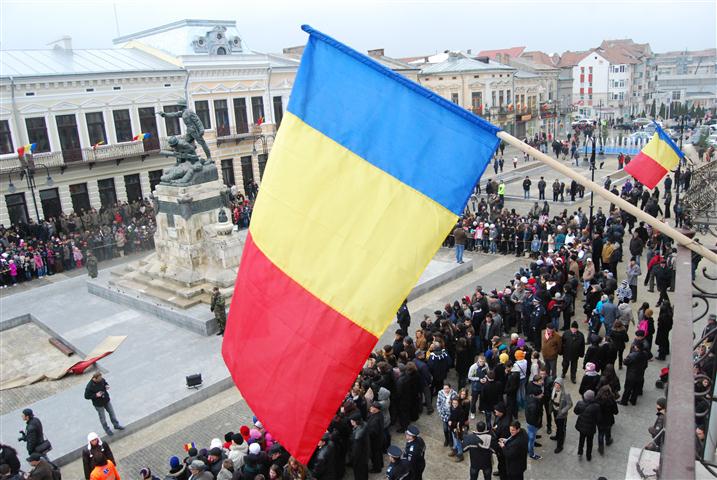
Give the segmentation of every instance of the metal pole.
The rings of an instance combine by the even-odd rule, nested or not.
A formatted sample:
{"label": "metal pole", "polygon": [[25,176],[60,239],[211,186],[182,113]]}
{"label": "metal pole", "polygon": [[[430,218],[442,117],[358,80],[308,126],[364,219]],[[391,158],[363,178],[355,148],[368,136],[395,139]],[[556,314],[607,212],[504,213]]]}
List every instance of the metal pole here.
{"label": "metal pole", "polygon": [[711,251],[674,228],[637,208],[629,202],[593,182],[571,168],[546,155],[504,131],[499,131],[496,135],[502,140],[519,150],[541,161],[562,174],[574,180],[579,184],[602,197],[622,210],[636,217],[638,221],[643,221],[662,233],[671,238],[677,243],[686,247],[717,265],[717,253]]}
{"label": "metal pole", "polygon": [[667,394],[668,401],[665,422],[665,437],[660,460],[660,468],[659,479],[682,479],[686,480],[695,478],[695,422],[692,346],[693,338],[692,300],[691,265],[691,252],[682,247],[678,247],[677,260],[675,265],[677,282],[674,297],[674,326],[672,330],[670,365],[670,377]]}
{"label": "metal pole", "polygon": [[[590,216],[589,225],[590,235],[593,235],[594,231],[593,232],[594,222],[593,216],[594,202],[594,194],[591,189],[590,196],[590,204],[589,208],[590,212]],[[595,164],[596,160],[595,153],[595,140],[593,137],[592,146],[592,153],[590,163],[591,177],[591,181],[594,182],[595,172]]]}
{"label": "metal pole", "polygon": [[[681,164],[685,160],[681,159],[678,163],[677,172],[677,177],[680,181],[675,181],[675,204],[679,203],[679,198],[681,177]],[[684,127],[684,114],[681,118],[679,147],[681,151],[683,147]]]}
{"label": "metal pole", "polygon": [[31,194],[36,215],[36,220],[39,224],[40,220],[40,217],[35,195],[35,191],[34,174],[27,167],[24,171],[26,178],[27,184]]}

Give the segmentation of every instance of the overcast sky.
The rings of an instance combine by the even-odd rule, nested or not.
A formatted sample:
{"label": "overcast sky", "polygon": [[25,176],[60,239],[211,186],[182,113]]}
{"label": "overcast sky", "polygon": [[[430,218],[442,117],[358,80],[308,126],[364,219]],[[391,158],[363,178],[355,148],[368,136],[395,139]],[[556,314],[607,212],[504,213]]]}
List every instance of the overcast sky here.
{"label": "overcast sky", "polygon": [[388,56],[399,57],[428,54],[449,49],[490,49],[520,46],[551,52],[587,49],[598,45],[602,39],[631,38],[637,42],[649,42],[654,52],[674,50],[714,48],[716,44],[717,0],[572,0],[568,1],[512,0],[389,0],[335,0],[331,1],[303,0],[194,0],[142,0],[0,0],[0,44],[2,49],[44,48],[46,44],[66,34],[72,36],[74,48],[93,48],[110,47],[116,34],[115,9],[120,34],[124,35],[184,18],[223,19],[235,20],[246,45],[253,50],[279,52],[283,47],[304,44],[306,36],[298,27],[304,22],[362,51],[373,48],[385,48]]}

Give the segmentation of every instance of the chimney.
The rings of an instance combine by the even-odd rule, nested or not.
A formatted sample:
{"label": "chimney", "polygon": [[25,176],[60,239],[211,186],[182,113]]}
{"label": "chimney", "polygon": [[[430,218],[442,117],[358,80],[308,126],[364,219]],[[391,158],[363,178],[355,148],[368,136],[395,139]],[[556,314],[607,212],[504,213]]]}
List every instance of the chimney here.
{"label": "chimney", "polygon": [[68,35],[64,35],[59,39],[49,43],[48,46],[52,46],[54,49],[67,51],[68,52],[72,52],[72,37]]}
{"label": "chimney", "polygon": [[489,64],[490,58],[487,56],[478,56],[474,58],[482,63]]}
{"label": "chimney", "polygon": [[377,57],[381,57],[385,56],[383,47],[382,48],[376,49],[368,50],[368,56],[376,58]]}
{"label": "chimney", "polygon": [[472,55],[472,49],[468,49],[467,52],[468,55]]}

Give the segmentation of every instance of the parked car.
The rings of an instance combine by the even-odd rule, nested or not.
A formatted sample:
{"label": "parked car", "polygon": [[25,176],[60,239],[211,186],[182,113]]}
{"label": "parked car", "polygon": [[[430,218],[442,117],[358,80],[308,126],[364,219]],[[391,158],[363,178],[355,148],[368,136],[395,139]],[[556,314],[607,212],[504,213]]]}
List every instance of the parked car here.
{"label": "parked car", "polygon": [[571,123],[572,128],[576,129],[574,128],[582,129],[588,126],[596,127],[597,121],[593,119],[582,118],[582,119],[575,121]]}
{"label": "parked car", "polygon": [[628,138],[629,141],[634,144],[641,143],[647,143],[652,137],[654,133],[654,129],[652,134],[645,131],[639,131],[631,134]]}
{"label": "parked car", "polygon": [[619,130],[631,131],[635,129],[633,122],[629,120],[626,120],[621,123],[615,124],[615,128]]}
{"label": "parked car", "polygon": [[637,128],[640,128],[652,122],[653,121],[647,118],[641,117],[642,118],[637,118],[632,121],[633,125]]}

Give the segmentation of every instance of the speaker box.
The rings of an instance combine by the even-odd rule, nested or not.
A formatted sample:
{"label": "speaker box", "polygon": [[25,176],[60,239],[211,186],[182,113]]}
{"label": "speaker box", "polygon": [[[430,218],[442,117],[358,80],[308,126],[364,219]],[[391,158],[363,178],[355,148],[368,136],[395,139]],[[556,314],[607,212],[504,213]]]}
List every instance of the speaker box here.
{"label": "speaker box", "polygon": [[203,383],[202,379],[202,375],[199,373],[195,374],[186,376],[186,383],[188,388],[199,388],[202,384]]}

